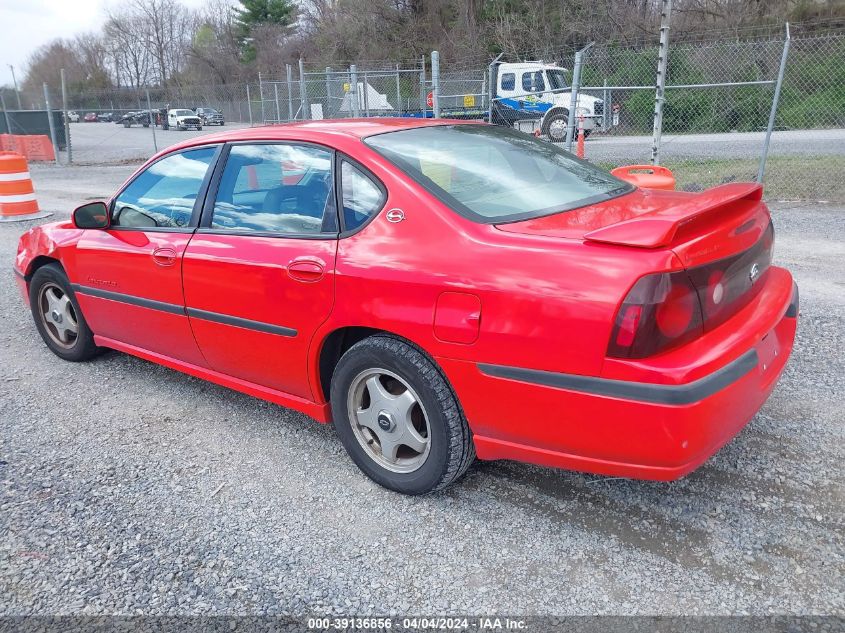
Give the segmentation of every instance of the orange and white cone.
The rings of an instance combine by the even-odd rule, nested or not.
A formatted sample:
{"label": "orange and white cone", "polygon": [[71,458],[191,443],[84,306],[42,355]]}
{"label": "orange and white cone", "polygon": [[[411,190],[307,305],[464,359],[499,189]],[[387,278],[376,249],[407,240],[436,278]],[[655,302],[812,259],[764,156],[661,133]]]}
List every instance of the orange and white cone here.
{"label": "orange and white cone", "polygon": [[585,158],[585,140],[584,121],[584,117],[580,115],[578,125],[578,133],[576,149],[576,154],[578,158]]}
{"label": "orange and white cone", "polygon": [[26,159],[22,156],[14,152],[0,152],[0,222],[22,221],[47,217],[53,214],[47,212],[43,212],[39,209]]}

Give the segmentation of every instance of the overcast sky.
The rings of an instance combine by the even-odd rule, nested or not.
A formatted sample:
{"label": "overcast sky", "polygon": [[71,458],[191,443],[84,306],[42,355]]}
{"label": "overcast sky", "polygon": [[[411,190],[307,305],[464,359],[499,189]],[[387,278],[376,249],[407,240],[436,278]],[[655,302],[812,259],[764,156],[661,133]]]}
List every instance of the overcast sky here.
{"label": "overcast sky", "polygon": [[[26,62],[31,53],[41,45],[57,37],[70,37],[83,32],[97,30],[105,21],[106,7],[118,7],[121,0],[0,0],[0,85],[11,85],[12,79],[9,63],[15,67],[15,74],[19,82],[24,78],[26,67]],[[199,6],[204,0],[180,0],[187,6]]]}

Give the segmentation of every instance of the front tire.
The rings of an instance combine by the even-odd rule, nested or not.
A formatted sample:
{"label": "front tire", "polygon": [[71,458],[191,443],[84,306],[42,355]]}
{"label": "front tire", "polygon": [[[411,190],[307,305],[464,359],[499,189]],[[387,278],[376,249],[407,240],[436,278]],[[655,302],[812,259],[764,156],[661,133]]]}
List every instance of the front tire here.
{"label": "front tire", "polygon": [[460,405],[445,378],[436,366],[421,350],[392,336],[376,335],[356,343],[341,358],[332,376],[331,401],[335,428],[347,452],[359,468],[376,483],[400,493],[418,495],[442,489],[461,477],[475,458],[475,450],[470,431]]}
{"label": "front tire", "polygon": [[40,268],[33,274],[29,287],[30,308],[38,331],[48,348],[55,354],[65,360],[75,362],[88,360],[99,354],[101,349],[95,345],[92,333],[85,320],[66,274],[58,264],[49,264]]}
{"label": "front tire", "polygon": [[567,138],[568,128],[568,113],[562,112],[558,112],[544,121],[542,132],[553,142],[565,142]]}

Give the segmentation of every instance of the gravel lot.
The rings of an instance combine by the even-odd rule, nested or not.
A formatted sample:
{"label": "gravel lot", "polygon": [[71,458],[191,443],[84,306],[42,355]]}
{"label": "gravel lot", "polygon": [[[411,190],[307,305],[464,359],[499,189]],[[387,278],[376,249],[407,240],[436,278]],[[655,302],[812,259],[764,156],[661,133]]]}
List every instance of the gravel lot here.
{"label": "gravel lot", "polygon": [[[18,236],[29,224],[0,224],[0,318],[7,324],[0,334],[0,614],[300,614],[304,613],[715,614],[845,614],[843,527],[843,397],[845,364],[845,208],[778,205],[774,209],[777,231],[776,261],[793,269],[801,287],[802,311],[797,347],[780,385],[752,424],[698,472],[672,484],[602,478],[511,463],[476,463],[464,480],[442,493],[421,498],[406,498],[374,486],[349,461],[332,429],[289,411],[116,352],[86,364],[68,364],[54,357],[39,339],[10,271]],[[104,169],[33,167],[41,204],[63,219],[80,199],[108,195],[133,169],[125,166]]]}

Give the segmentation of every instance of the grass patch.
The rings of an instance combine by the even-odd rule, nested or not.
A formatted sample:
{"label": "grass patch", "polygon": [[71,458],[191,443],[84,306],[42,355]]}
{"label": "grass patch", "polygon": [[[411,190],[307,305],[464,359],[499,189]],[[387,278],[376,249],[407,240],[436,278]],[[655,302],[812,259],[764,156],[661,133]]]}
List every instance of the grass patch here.
{"label": "grass patch", "polygon": [[[845,202],[845,156],[827,156],[811,157],[801,156],[787,157],[782,156],[768,158],[764,183],[766,200],[796,200]],[[676,177],[678,190],[697,191],[728,182],[751,181],[756,179],[759,162],[753,159],[711,159],[700,160],[667,161],[662,164],[672,170]],[[611,169],[617,165],[610,163],[598,163],[602,168]]]}

